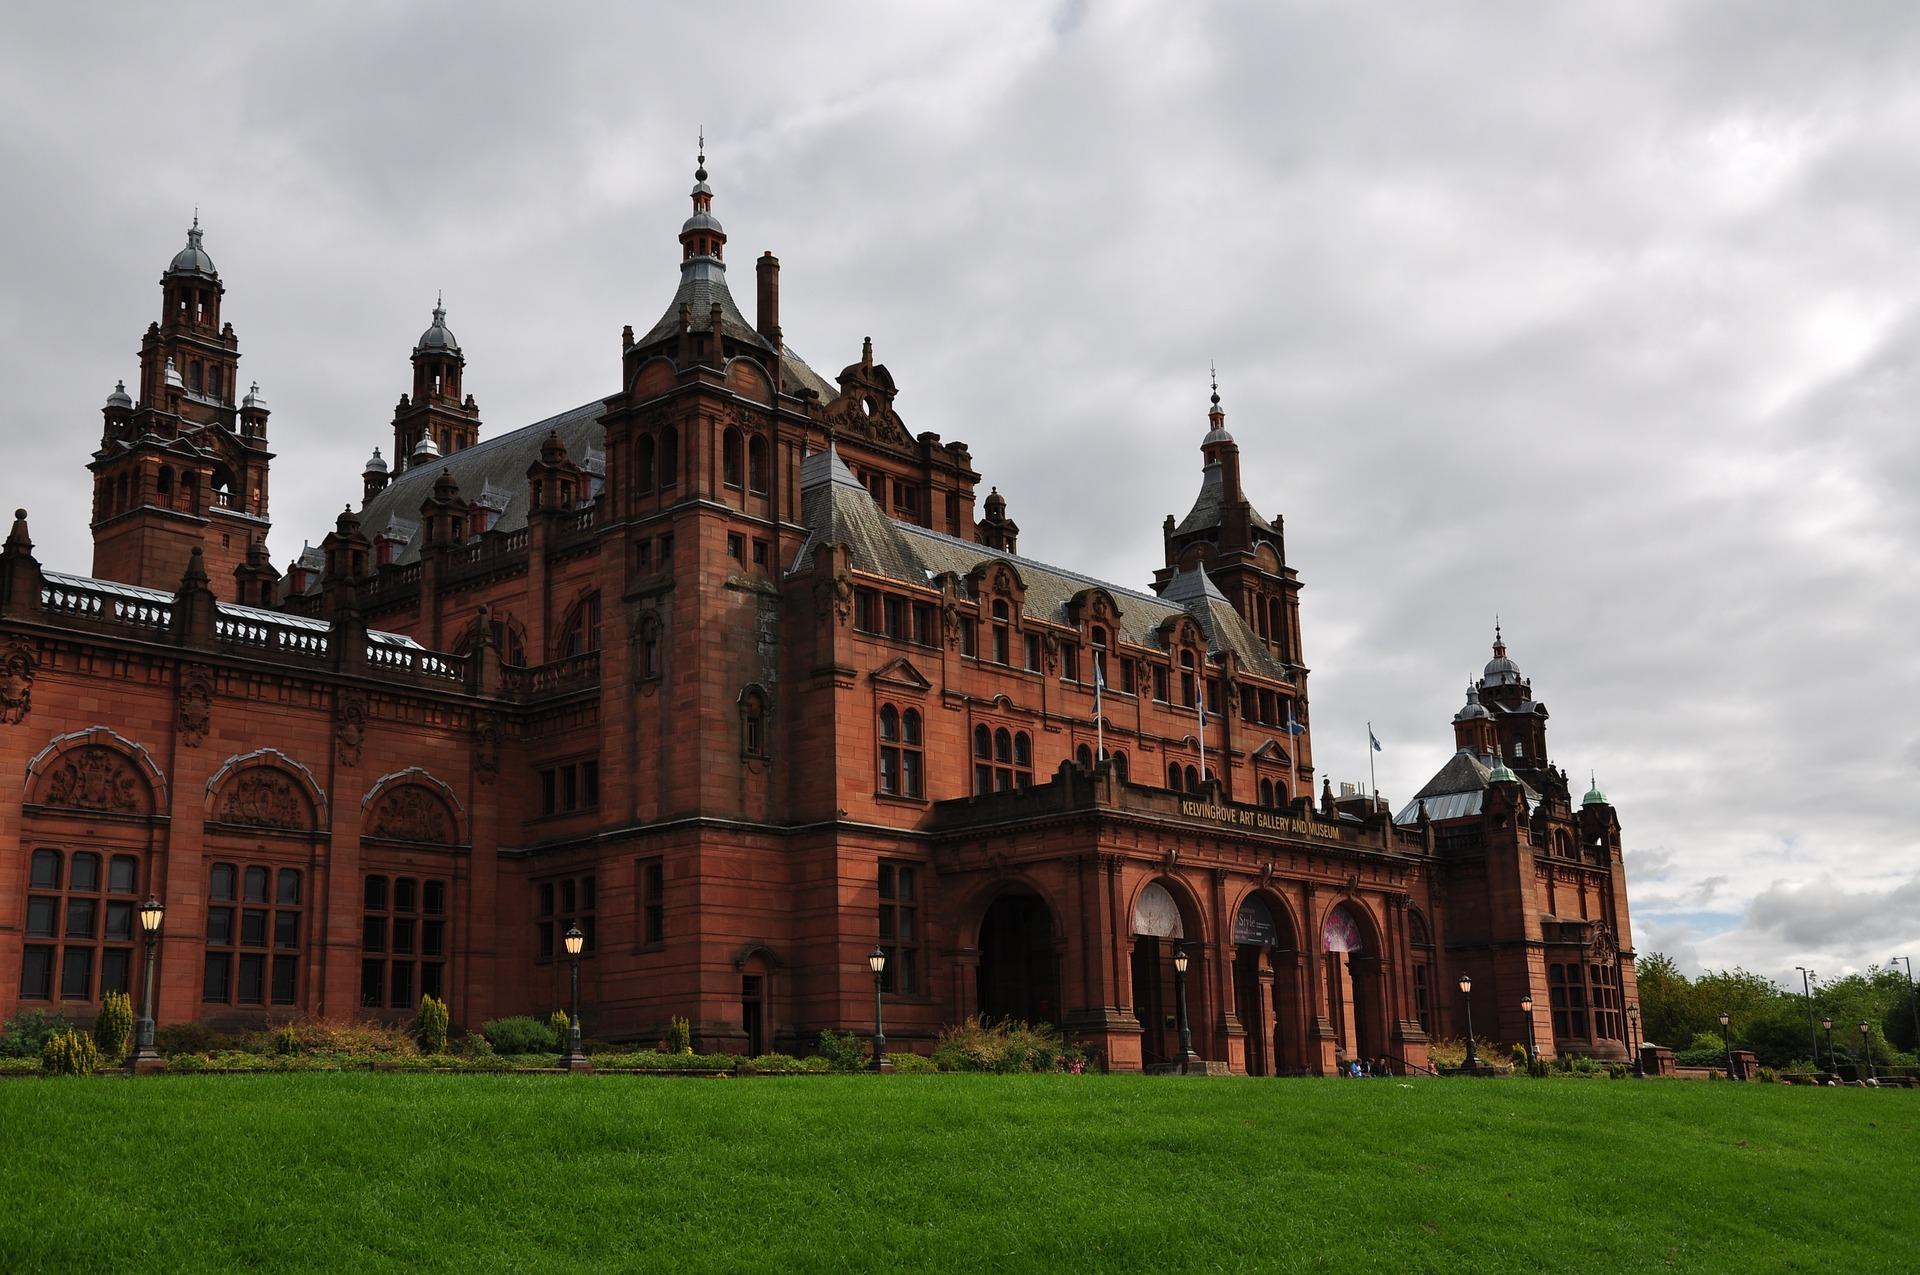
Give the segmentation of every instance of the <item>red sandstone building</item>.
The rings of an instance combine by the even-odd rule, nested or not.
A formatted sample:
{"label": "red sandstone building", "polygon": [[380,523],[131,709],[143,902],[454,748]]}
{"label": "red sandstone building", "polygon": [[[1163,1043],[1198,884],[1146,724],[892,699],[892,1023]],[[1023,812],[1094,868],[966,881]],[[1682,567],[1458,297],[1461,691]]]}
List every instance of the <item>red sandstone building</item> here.
{"label": "red sandstone building", "polygon": [[487,432],[441,308],[412,352],[412,383],[360,481],[359,504],[282,576],[269,561],[269,412],[257,388],[243,393],[223,285],[196,226],[162,277],[162,313],[142,342],[137,396],[115,389],[93,459],[95,563],[85,578],[39,565],[22,513],[0,553],[0,1014],[38,1004],[86,1019],[105,991],[139,985],[134,903],[151,890],[166,902],[156,1019],[248,1023],[299,1016],[403,1018],[426,992],[446,998],[458,1023],[552,1008],[565,994],[558,935],[577,923],[589,937],[582,992],[589,1035],[651,1042],[683,1014],[705,1050],[804,1050],[819,1030],[870,1025],[869,949],[885,946],[888,1029],[897,1046],[926,1048],[942,1026],[975,1014],[1053,1021],[1117,1070],[1175,1057],[1173,949],[1185,947],[1195,1050],[1249,1073],[1323,1072],[1344,1056],[1425,1061],[1430,1039],[1463,1032],[1458,975],[1473,975],[1475,1028],[1505,1041],[1532,1033],[1540,1051],[1622,1056],[1635,980],[1617,818],[1597,790],[1576,804],[1545,743],[1546,712],[1500,643],[1453,724],[1456,753],[1403,812],[1316,786],[1298,580],[1279,523],[1250,504],[1217,394],[1201,435],[1201,486],[1147,591],[1108,584],[1019,554],[1017,527],[962,443],[908,430],[871,343],[830,381],[783,344],[778,260],[759,257],[751,320],[729,292],[724,234],[702,167],[680,237],[680,285],[652,326],[627,333],[613,392],[514,431]]}

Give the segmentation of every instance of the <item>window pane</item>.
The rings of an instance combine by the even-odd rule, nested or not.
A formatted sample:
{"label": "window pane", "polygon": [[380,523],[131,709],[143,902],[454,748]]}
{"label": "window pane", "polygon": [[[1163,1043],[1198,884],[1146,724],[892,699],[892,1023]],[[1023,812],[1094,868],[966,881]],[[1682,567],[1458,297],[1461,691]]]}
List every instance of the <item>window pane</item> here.
{"label": "window pane", "polygon": [[215,1003],[224,1003],[230,1000],[230,984],[231,958],[225,954],[207,954],[205,961],[205,972],[203,1001]]}
{"label": "window pane", "polygon": [[116,856],[110,861],[109,872],[109,892],[121,894],[132,894],[136,891],[137,869],[137,860],[130,856]]}
{"label": "window pane", "polygon": [[551,916],[554,911],[555,891],[552,883],[544,883],[539,886],[539,916]]}
{"label": "window pane", "polygon": [[239,977],[238,1002],[244,1004],[261,1004],[264,1000],[264,988],[265,956],[260,954],[242,954],[239,959]]}
{"label": "window pane", "polygon": [[69,937],[93,938],[97,904],[93,899],[71,898],[67,902],[65,934]]}
{"label": "window pane", "polygon": [[100,990],[103,996],[109,991],[126,992],[130,991],[130,963],[131,951],[127,949],[106,949],[102,955]]}
{"label": "window pane", "polygon": [[242,928],[241,945],[248,947],[265,947],[267,942],[267,911],[262,909],[245,909],[242,918]]}
{"label": "window pane", "polygon": [[414,941],[415,921],[410,918],[396,918],[392,925],[391,951],[396,954],[412,954],[414,950]]}
{"label": "window pane", "polygon": [[235,867],[230,864],[214,864],[209,876],[209,896],[217,900],[230,900],[234,898],[235,890]]}
{"label": "window pane", "polygon": [[275,914],[274,927],[274,946],[283,949],[293,949],[298,947],[299,912],[282,911]]}
{"label": "window pane", "polygon": [[422,963],[421,970],[421,994],[443,999],[443,966],[438,963]]}
{"label": "window pane", "polygon": [[86,1000],[90,998],[93,950],[89,947],[68,947],[62,955],[61,996],[63,1000]]}
{"label": "window pane", "polygon": [[386,918],[369,916],[364,919],[363,936],[363,949],[369,951],[386,951]]}
{"label": "window pane", "polygon": [[362,1008],[380,1008],[382,1004],[382,995],[384,987],[384,960],[364,960],[362,972],[361,1004]]}
{"label": "window pane", "polygon": [[441,881],[431,881],[424,882],[423,897],[423,911],[429,915],[442,915],[445,910],[445,885]]}
{"label": "window pane", "polygon": [[48,889],[60,889],[61,859],[57,851],[43,849],[35,851],[32,859],[30,884],[33,888]]}
{"label": "window pane", "polygon": [[276,955],[273,959],[272,974],[272,1002],[277,1005],[292,1004],[296,1001],[296,987],[297,967],[296,958],[289,956]]}
{"label": "window pane", "polygon": [[89,851],[73,854],[71,862],[69,889],[76,891],[97,892],[99,888],[100,864],[100,856]]}
{"label": "window pane", "polygon": [[425,956],[438,956],[443,955],[445,921],[429,920],[422,923],[421,941],[421,954]]}
{"label": "window pane", "polygon": [[51,975],[54,949],[49,946],[30,945],[25,948],[22,971],[21,994],[24,998],[49,999],[51,990]]}
{"label": "window pane", "polygon": [[411,962],[395,961],[392,966],[390,1006],[394,1008],[404,1008],[413,1005],[414,1001],[412,993],[412,976],[413,966]]}
{"label": "window pane", "polygon": [[563,915],[570,919],[577,910],[577,889],[575,881],[568,879],[561,882],[561,911]]}
{"label": "window pane", "polygon": [[394,881],[394,912],[409,913],[417,911],[417,884],[415,879],[410,877],[401,877]]}
{"label": "window pane", "polygon": [[59,900],[54,898],[39,896],[30,896],[26,931],[29,936],[52,937],[56,935]]}
{"label": "window pane", "polygon": [[211,946],[232,946],[232,934],[233,908],[216,907],[209,910],[207,932],[207,943]]}
{"label": "window pane", "polygon": [[116,902],[106,904],[104,937],[110,940],[132,940],[133,906],[130,902]]}
{"label": "window pane", "polygon": [[383,876],[369,876],[366,880],[364,890],[364,905],[367,910],[384,911],[387,906],[387,879]]}
{"label": "window pane", "polygon": [[268,902],[269,873],[265,867],[251,866],[246,869],[244,884],[244,894],[246,902]]}
{"label": "window pane", "polygon": [[283,905],[296,905],[300,902],[301,874],[295,869],[281,869],[278,874],[277,883],[277,901]]}
{"label": "window pane", "polygon": [[554,950],[554,926],[552,922],[541,922],[537,927],[537,957],[544,960],[552,957]]}

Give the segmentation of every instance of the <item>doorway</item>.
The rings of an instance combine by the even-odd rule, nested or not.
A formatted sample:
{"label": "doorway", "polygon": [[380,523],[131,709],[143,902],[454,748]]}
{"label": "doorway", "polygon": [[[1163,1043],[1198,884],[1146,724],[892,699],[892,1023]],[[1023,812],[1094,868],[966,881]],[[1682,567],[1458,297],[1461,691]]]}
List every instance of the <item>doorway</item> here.
{"label": "doorway", "polygon": [[990,1022],[1057,1023],[1059,1016],[1057,966],[1050,907],[1035,893],[1008,893],[998,896],[987,909],[979,932],[978,1003],[980,1014]]}

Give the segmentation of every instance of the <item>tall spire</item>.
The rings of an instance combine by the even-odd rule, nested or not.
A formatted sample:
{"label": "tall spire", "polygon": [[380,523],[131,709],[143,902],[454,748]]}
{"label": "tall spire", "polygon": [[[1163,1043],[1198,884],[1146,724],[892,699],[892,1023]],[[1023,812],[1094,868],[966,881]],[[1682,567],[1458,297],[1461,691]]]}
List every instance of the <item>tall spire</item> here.
{"label": "tall spire", "polygon": [[1493,646],[1493,652],[1496,658],[1506,657],[1506,649],[1503,638],[1500,617],[1496,614],[1495,636]]}
{"label": "tall spire", "polygon": [[1218,391],[1217,370],[1210,360],[1210,375],[1211,395],[1208,415],[1209,429],[1202,442],[1203,457],[1206,464],[1210,465],[1223,460],[1223,453],[1234,446],[1234,441],[1224,424],[1224,413]]}
{"label": "tall spire", "polygon": [[720,222],[712,214],[712,190],[708,183],[708,172],[705,166],[704,130],[700,134],[694,185],[690,193],[693,211],[682,227],[679,238],[683,248],[682,259],[683,276],[692,271],[696,277],[724,269],[723,258],[726,235]]}

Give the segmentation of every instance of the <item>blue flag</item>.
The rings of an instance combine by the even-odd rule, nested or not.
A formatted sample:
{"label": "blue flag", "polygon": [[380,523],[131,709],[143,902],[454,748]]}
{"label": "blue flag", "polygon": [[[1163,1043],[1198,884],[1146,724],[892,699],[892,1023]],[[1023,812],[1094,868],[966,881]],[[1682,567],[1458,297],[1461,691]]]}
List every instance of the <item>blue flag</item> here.
{"label": "blue flag", "polygon": [[1291,736],[1297,736],[1305,731],[1306,727],[1295,719],[1291,707],[1290,699],[1286,704],[1287,717],[1284,731]]}
{"label": "blue flag", "polygon": [[1369,723],[1368,729],[1370,744],[1373,751],[1377,752],[1382,750],[1382,745],[1372,731]]}

